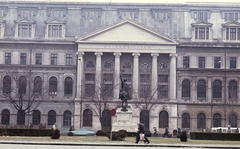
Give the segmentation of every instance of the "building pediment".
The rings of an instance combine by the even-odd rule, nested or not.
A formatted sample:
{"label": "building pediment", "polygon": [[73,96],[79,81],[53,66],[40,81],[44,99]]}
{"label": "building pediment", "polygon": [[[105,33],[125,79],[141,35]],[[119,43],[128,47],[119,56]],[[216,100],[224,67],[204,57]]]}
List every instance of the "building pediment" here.
{"label": "building pediment", "polygon": [[53,19],[45,21],[46,24],[66,24],[66,21],[63,21],[59,19]]}
{"label": "building pediment", "polygon": [[78,43],[127,43],[140,44],[138,43],[145,44],[177,44],[177,42],[165,35],[160,34],[153,31],[134,22],[129,20],[126,20],[121,22],[93,33],[84,37],[79,38],[75,41]]}
{"label": "building pediment", "polygon": [[233,22],[229,22],[221,25],[223,26],[221,27],[239,27],[240,25],[240,23],[235,21],[231,21]]}
{"label": "building pediment", "polygon": [[19,19],[21,20],[16,20],[13,22],[18,23],[32,23],[30,24],[36,23],[36,21],[32,21],[27,19]]}
{"label": "building pediment", "polygon": [[191,24],[192,27],[197,27],[201,26],[208,27],[212,27],[213,24],[206,21],[198,21],[196,22]]}

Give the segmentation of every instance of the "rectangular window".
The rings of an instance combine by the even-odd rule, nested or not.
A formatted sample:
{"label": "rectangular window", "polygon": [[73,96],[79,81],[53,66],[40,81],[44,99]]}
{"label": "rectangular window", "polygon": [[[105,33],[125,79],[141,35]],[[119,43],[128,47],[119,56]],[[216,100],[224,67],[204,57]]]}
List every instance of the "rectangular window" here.
{"label": "rectangular window", "polygon": [[205,57],[199,57],[198,60],[199,58],[198,62],[199,68],[205,68]]}
{"label": "rectangular window", "polygon": [[66,65],[68,65],[68,66],[73,64],[72,60],[73,62],[72,58],[72,54],[67,54],[66,57]]}
{"label": "rectangular window", "polygon": [[201,11],[199,12],[194,12],[194,20],[197,21],[203,21],[208,19],[208,12]]}
{"label": "rectangular window", "polygon": [[238,21],[238,12],[227,12],[225,13],[224,14],[224,19],[226,22],[229,21]]}
{"label": "rectangular window", "polygon": [[11,64],[11,53],[5,53],[5,64]]}
{"label": "rectangular window", "polygon": [[104,84],[102,90],[103,88],[102,92],[103,90],[103,96],[106,97],[113,97],[113,84]]}
{"label": "rectangular window", "polygon": [[34,16],[34,8],[23,8],[19,10],[20,12],[20,17],[23,18],[29,18]]}
{"label": "rectangular window", "polygon": [[127,82],[132,82],[132,75],[130,74],[122,74],[122,78],[127,80]]}
{"label": "rectangular window", "polygon": [[230,57],[230,68],[236,69],[236,57]]}
{"label": "rectangular window", "polygon": [[56,9],[52,9],[51,11],[50,9],[50,17],[55,18],[59,18],[64,17],[64,9],[58,9],[60,10]]}
{"label": "rectangular window", "polygon": [[189,57],[188,56],[184,56],[183,59],[183,68],[189,68]]}
{"label": "rectangular window", "polygon": [[221,57],[214,57],[214,68],[221,68]]}
{"label": "rectangular window", "polygon": [[148,74],[141,74],[140,77],[140,82],[148,82],[146,83],[150,82],[150,75]]}
{"label": "rectangular window", "polygon": [[166,85],[159,85],[158,88],[158,98],[168,97],[168,86]]}
{"label": "rectangular window", "polygon": [[51,54],[51,65],[57,65],[57,54]]}
{"label": "rectangular window", "polygon": [[93,84],[85,84],[85,96],[87,97],[91,97],[95,95],[94,92],[95,94],[95,85]]}
{"label": "rectangular window", "polygon": [[113,80],[113,74],[111,74],[105,73],[103,76],[103,81],[106,82],[112,82]]}
{"label": "rectangular window", "polygon": [[195,27],[195,39],[208,40],[209,38],[209,28],[207,27]]}
{"label": "rectangular window", "polygon": [[32,33],[32,25],[30,24],[18,24],[18,37],[31,37]]}
{"label": "rectangular window", "polygon": [[236,40],[236,28],[230,28],[230,40]]}
{"label": "rectangular window", "polygon": [[140,93],[139,91],[140,95],[140,98],[148,98],[150,94],[150,85],[140,85]]}
{"label": "rectangular window", "polygon": [[168,81],[168,75],[158,75],[158,82],[163,83],[167,83]]}
{"label": "rectangular window", "polygon": [[240,40],[240,28],[226,28],[226,40]]}
{"label": "rectangular window", "polygon": [[35,58],[35,64],[38,65],[42,65],[42,53],[36,53]]}
{"label": "rectangular window", "polygon": [[48,37],[50,37],[50,38],[52,37],[55,38],[53,37],[57,38],[62,37],[62,25],[48,25]]}
{"label": "rectangular window", "polygon": [[21,53],[20,56],[20,64],[22,65],[26,65],[26,53]]}
{"label": "rectangular window", "polygon": [[85,76],[85,81],[95,81],[95,74],[93,73],[86,73]]}

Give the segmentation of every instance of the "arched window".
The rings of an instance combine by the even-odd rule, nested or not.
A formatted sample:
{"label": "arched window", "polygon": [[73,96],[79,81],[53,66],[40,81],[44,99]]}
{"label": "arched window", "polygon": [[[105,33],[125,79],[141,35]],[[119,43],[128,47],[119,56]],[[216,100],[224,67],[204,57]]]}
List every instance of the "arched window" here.
{"label": "arched window", "polygon": [[159,69],[167,69],[167,64],[163,62],[159,63]]}
{"label": "arched window", "polygon": [[187,113],[183,113],[182,116],[182,128],[190,128],[190,115]]}
{"label": "arched window", "polygon": [[222,96],[222,83],[218,80],[217,80],[213,82],[213,98],[221,98]]}
{"label": "arched window", "polygon": [[52,125],[56,123],[56,112],[53,110],[52,110],[48,112],[48,125]]}
{"label": "arched window", "polygon": [[113,66],[112,62],[108,61],[106,63],[105,61],[104,68],[112,68]]}
{"label": "arched window", "polygon": [[213,115],[213,127],[221,127],[221,115],[217,113]]}
{"label": "arched window", "polygon": [[86,63],[86,67],[89,68],[94,68],[95,66],[93,61],[89,61]]}
{"label": "arched window", "polygon": [[65,77],[64,88],[64,94],[67,95],[72,95],[73,85],[73,81],[71,77],[67,77],[66,79]]}
{"label": "arched window", "polygon": [[149,130],[149,112],[145,110],[144,110],[140,112],[140,122],[143,122],[144,126],[145,124],[145,129],[148,130]]}
{"label": "arched window", "polygon": [[201,113],[197,115],[197,128],[201,128],[204,129],[206,128],[206,118],[205,114]]}
{"label": "arched window", "polygon": [[131,68],[131,63],[127,61],[125,62],[123,62],[123,68]]}
{"label": "arched window", "polygon": [[164,111],[161,111],[159,114],[159,128],[164,128],[169,125],[169,117],[168,112]]}
{"label": "arched window", "polygon": [[87,109],[83,111],[83,126],[92,126],[92,111],[89,109]]}
{"label": "arched window", "polygon": [[19,76],[18,85],[18,92],[20,95],[25,94],[26,94],[26,91],[27,81],[25,76],[21,76],[20,78]]}
{"label": "arched window", "polygon": [[3,79],[3,93],[9,94],[10,92],[11,94],[11,77],[9,76],[5,76]]}
{"label": "arched window", "polygon": [[197,97],[202,98],[206,98],[206,82],[203,80],[199,80],[197,84]]}
{"label": "arched window", "polygon": [[10,114],[9,110],[5,109],[2,111],[1,118],[1,123],[5,125],[9,125],[10,118]]}
{"label": "arched window", "polygon": [[102,114],[102,118],[103,122],[102,120],[103,127],[103,130],[106,131],[110,131],[111,127],[111,119],[110,110],[106,109],[104,110],[103,110]]}
{"label": "arched window", "polygon": [[42,78],[38,76],[34,78],[34,89],[33,90],[34,94],[42,94],[42,85],[43,81],[42,83]]}
{"label": "arched window", "polygon": [[55,77],[51,77],[49,80],[49,94],[52,95],[56,95],[57,93],[57,78]]}
{"label": "arched window", "polygon": [[25,111],[23,110],[18,110],[17,115],[17,125],[25,125]]}
{"label": "arched window", "polygon": [[229,98],[233,99],[237,99],[237,85],[236,81],[231,81],[230,80],[228,89],[229,91]]}
{"label": "arched window", "polygon": [[39,110],[34,110],[32,116],[32,124],[35,125],[39,125],[41,121],[41,114]]}
{"label": "arched window", "polygon": [[237,116],[233,113],[229,115],[229,124],[231,124],[231,127],[237,127]]}
{"label": "arched window", "polygon": [[183,80],[182,85],[182,97],[190,97],[190,81],[188,80]]}
{"label": "arched window", "polygon": [[72,113],[71,112],[67,110],[67,112],[66,110],[63,114],[63,126],[71,126],[71,119]]}
{"label": "arched window", "polygon": [[141,65],[141,68],[149,68],[150,67],[148,63],[147,62],[143,62]]}

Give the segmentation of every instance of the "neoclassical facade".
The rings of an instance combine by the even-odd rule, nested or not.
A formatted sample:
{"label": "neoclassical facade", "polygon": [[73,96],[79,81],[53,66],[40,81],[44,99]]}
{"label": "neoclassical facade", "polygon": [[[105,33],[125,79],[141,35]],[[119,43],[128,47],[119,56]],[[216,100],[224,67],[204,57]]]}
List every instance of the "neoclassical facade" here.
{"label": "neoclassical facade", "polygon": [[[49,128],[56,122],[62,133],[66,134],[72,124],[76,128],[85,127],[96,131],[100,129],[109,131],[113,122],[117,121],[117,116],[111,117],[110,111],[119,106],[121,102],[118,97],[121,86],[121,77],[127,80],[131,97],[128,103],[133,109],[132,119],[135,124],[142,120],[151,132],[155,126],[162,134],[167,124],[171,131],[177,127],[188,128],[192,131],[200,131],[214,127],[226,127],[229,123],[233,127],[239,127],[240,82],[239,75],[240,61],[239,52],[240,42],[239,3],[211,3],[161,4],[136,4],[95,3],[61,2],[34,2],[30,0],[22,2],[18,1],[13,2],[5,1],[0,2],[0,83],[1,95],[13,93],[13,89],[20,85],[8,72],[17,71],[16,80],[22,80],[26,84],[21,92],[26,102],[33,93],[36,93],[36,88],[40,86],[42,90],[38,94],[44,94],[44,98],[38,106],[26,115],[20,113],[4,96],[0,96],[0,121],[2,125],[10,126],[17,125],[27,125],[31,122],[36,128],[41,122]],[[33,106],[38,104],[40,97],[33,104]]]}

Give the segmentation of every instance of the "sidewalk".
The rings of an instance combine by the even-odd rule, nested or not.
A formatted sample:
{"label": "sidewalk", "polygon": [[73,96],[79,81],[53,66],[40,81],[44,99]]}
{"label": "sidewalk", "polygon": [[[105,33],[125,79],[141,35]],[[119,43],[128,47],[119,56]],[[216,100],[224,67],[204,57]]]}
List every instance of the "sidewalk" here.
{"label": "sidewalk", "polygon": [[179,144],[170,144],[160,143],[162,144],[155,143],[145,144],[142,142],[140,142],[137,144],[129,142],[118,141],[106,142],[68,142],[64,142],[56,140],[52,140],[43,142],[35,141],[0,141],[0,144],[10,144],[35,145],[59,145],[64,146],[62,145],[77,146],[117,146],[132,147],[136,146],[143,147],[167,147],[182,148],[186,147],[187,148],[192,148],[190,147],[199,148],[222,148],[220,149],[229,148],[238,148],[240,149],[240,145],[227,145],[221,144],[223,145],[219,145],[213,144],[215,145],[207,144],[187,144],[183,143]]}

